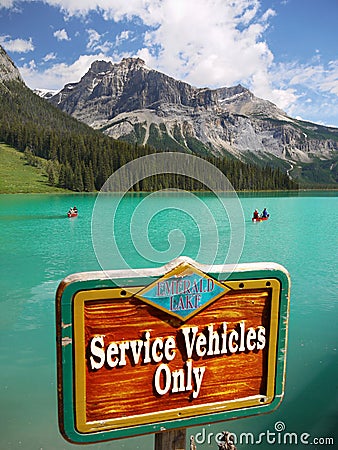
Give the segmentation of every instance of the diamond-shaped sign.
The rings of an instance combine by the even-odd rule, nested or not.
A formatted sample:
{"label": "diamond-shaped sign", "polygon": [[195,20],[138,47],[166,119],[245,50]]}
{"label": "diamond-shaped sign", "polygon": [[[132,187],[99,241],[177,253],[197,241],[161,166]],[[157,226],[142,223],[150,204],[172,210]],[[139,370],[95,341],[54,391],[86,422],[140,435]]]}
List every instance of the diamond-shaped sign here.
{"label": "diamond-shaped sign", "polygon": [[143,301],[184,321],[188,319],[204,308],[222,295],[229,291],[229,288],[194,267],[188,263],[184,262],[173,269],[155,282],[138,292],[136,296]]}

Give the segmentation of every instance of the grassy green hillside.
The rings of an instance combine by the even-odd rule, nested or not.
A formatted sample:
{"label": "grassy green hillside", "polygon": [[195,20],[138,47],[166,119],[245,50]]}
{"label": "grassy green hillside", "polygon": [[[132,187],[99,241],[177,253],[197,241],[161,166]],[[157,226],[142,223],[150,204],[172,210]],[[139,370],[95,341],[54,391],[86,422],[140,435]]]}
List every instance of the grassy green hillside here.
{"label": "grassy green hillside", "polygon": [[[44,170],[27,164],[22,153],[7,145],[0,142],[0,193],[41,193],[64,192],[70,192],[63,189],[58,188],[49,185],[47,176]],[[43,166],[44,161],[41,161],[41,165]]]}

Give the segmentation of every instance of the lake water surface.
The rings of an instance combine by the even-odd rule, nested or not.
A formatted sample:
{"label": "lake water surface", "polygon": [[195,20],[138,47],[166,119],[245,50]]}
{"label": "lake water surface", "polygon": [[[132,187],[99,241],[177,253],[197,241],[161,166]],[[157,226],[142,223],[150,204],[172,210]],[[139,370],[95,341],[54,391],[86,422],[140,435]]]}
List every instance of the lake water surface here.
{"label": "lake water surface", "polygon": [[[312,443],[311,448],[331,448],[335,446],[315,445],[315,438],[333,437],[338,446],[338,355],[337,234],[338,214],[337,192],[241,194],[239,200],[230,197],[225,203],[228,213],[226,217],[219,201],[211,195],[131,195],[123,199],[116,216],[115,239],[119,254],[112,257],[107,228],[110,213],[99,216],[92,226],[92,214],[96,199],[95,195],[0,195],[0,235],[1,249],[0,298],[1,386],[0,449],[51,450],[75,448],[61,437],[58,430],[57,413],[55,331],[55,292],[60,281],[70,273],[95,270],[105,268],[158,266],[181,254],[205,263],[274,261],[285,266],[291,275],[291,304],[285,397],[280,407],[273,413],[229,422],[188,429],[187,435],[196,437],[198,449],[218,449],[214,436],[227,428],[238,436],[244,432],[252,434],[261,450],[276,445],[282,448],[306,448],[305,442]],[[152,450],[154,438],[150,435],[86,446],[86,448]],[[269,221],[255,224],[251,222],[252,210],[267,208],[271,215]],[[283,442],[285,432],[296,433],[298,446]],[[76,204],[80,215],[73,220],[66,217],[68,208]],[[253,446],[242,442],[237,448],[248,448]],[[96,255],[92,244],[92,231],[94,235]]]}

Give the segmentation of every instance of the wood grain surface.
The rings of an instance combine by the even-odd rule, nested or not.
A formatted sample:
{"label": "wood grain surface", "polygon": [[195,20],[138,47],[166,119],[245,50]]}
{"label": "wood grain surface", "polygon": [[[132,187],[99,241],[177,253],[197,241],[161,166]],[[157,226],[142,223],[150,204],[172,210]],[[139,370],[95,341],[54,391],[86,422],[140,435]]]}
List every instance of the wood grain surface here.
{"label": "wood grain surface", "polygon": [[[88,422],[140,415],[194,405],[202,405],[233,400],[266,393],[267,363],[271,306],[271,293],[269,289],[257,289],[249,291],[231,291],[221,297],[184,323],[177,319],[135,298],[87,301],[84,308],[84,331],[87,360],[85,378],[86,408],[86,417]],[[192,359],[193,367],[206,367],[198,398],[192,398],[191,392],[167,393],[161,396],[156,392],[153,382],[154,374],[160,363],[153,363],[133,365],[127,350],[127,364],[122,367],[110,368],[106,365],[98,370],[92,370],[89,363],[89,346],[91,338],[104,335],[105,343],[141,339],[146,331],[150,331],[152,340],[158,337],[164,339],[169,336],[174,336],[177,346],[175,358],[167,364],[170,370],[182,369],[185,365],[184,347],[180,329],[184,326],[198,326],[201,333],[208,325],[214,324],[214,330],[226,322],[229,332],[237,327],[240,321],[245,321],[245,328],[263,326],[266,330],[266,345],[264,349],[197,358],[196,354]]]}

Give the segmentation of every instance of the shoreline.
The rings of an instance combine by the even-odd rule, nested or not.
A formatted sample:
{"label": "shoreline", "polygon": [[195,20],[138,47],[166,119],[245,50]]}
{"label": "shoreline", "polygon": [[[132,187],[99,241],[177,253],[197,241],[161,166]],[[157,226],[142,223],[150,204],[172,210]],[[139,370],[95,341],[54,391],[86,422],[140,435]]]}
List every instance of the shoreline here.
{"label": "shoreline", "polygon": [[[184,195],[185,192],[197,194],[206,194],[210,193],[225,194],[265,194],[263,193],[271,194],[276,193],[283,194],[319,192],[338,192],[338,185],[336,189],[335,187],[329,188],[307,188],[295,190],[238,190],[220,191],[198,190],[187,191],[179,189],[169,188],[161,191],[167,194],[171,193]],[[110,194],[138,195],[154,193],[154,192],[158,193],[162,190],[152,191],[140,191],[122,192],[124,191],[109,192],[93,191],[89,192],[83,191],[79,192],[73,191],[66,191],[59,188],[61,190],[57,190],[48,192],[44,191],[38,192],[0,192],[0,195],[74,195],[87,195]]]}

